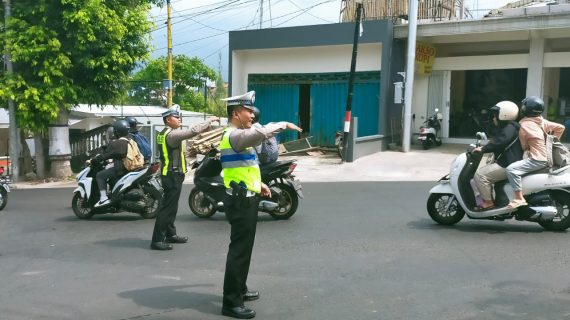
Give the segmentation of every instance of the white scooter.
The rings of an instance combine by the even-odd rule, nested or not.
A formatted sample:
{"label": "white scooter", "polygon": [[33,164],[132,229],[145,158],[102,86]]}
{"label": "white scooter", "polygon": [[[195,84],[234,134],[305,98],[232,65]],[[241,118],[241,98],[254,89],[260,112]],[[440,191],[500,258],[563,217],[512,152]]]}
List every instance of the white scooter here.
{"label": "white scooter", "polygon": [[424,122],[425,126],[421,126],[417,140],[418,139],[422,144],[423,149],[426,150],[433,146],[433,145],[440,146],[442,145],[442,140],[439,136],[439,132],[441,128],[441,122],[443,118],[443,114],[436,108],[435,113],[431,116]]}
{"label": "white scooter", "polygon": [[433,220],[442,225],[452,225],[460,221],[466,213],[470,219],[481,219],[502,221],[513,218],[520,220],[536,222],[546,229],[553,231],[563,231],[570,227],[570,165],[553,170],[547,169],[524,176],[522,180],[523,192],[528,205],[513,209],[507,209],[507,205],[514,196],[513,189],[506,180],[495,184],[495,208],[497,208],[478,212],[473,210],[477,206],[474,191],[470,183],[482,159],[482,152],[472,152],[474,148],[481,145],[481,138],[485,142],[487,137],[478,133],[477,145],[470,145],[467,151],[456,158],[452,163],[450,173],[441,179],[438,184],[431,189],[427,204],[428,213]]}
{"label": "white scooter", "polygon": [[110,182],[111,192],[109,193],[110,205],[102,207],[94,207],[99,200],[100,196],[99,188],[95,178],[97,173],[105,168],[105,163],[101,162],[99,163],[92,163],[81,171],[77,176],[78,187],[73,191],[72,208],[77,217],[83,219],[89,219],[95,214],[100,214],[124,211],[134,212],[139,214],[146,219],[150,219],[155,218],[162,199],[162,187],[158,179],[157,173],[160,168],[160,164],[156,163],[149,166],[146,166],[139,170],[126,173],[115,182]]}

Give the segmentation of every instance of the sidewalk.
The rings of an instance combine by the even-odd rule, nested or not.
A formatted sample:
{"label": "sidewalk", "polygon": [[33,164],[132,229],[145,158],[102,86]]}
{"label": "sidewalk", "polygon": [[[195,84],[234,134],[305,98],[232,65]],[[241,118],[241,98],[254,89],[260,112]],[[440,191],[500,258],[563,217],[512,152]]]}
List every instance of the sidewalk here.
{"label": "sidewalk", "polygon": [[[412,149],[407,153],[396,151],[384,151],[360,158],[352,163],[342,163],[340,158],[334,152],[316,156],[305,155],[295,156],[282,156],[280,160],[297,159],[297,166],[293,174],[302,182],[331,182],[354,181],[436,181],[449,172],[450,165],[454,158],[466,149],[466,145],[449,144],[422,151],[420,146],[412,145]],[[35,182],[21,182],[12,184],[13,189],[50,188],[75,187],[77,183],[72,180],[39,183]],[[192,172],[183,183],[192,184]]]}
{"label": "sidewalk", "polygon": [[283,159],[296,157],[298,165],[294,173],[301,182],[330,182],[353,181],[436,181],[448,173],[451,163],[455,157],[466,149],[465,145],[452,144],[421,151],[420,146],[415,146],[407,153],[396,151],[384,151],[360,158],[352,163],[341,163],[341,159],[333,153],[322,156],[283,157]]}

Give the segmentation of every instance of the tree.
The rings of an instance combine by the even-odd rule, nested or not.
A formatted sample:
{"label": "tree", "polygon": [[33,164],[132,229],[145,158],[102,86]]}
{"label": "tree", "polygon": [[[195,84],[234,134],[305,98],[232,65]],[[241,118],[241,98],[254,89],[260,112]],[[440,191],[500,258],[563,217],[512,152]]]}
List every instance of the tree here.
{"label": "tree", "polygon": [[[185,110],[198,111],[204,111],[204,95],[198,91],[203,90],[206,79],[216,80],[216,72],[207,66],[198,58],[190,58],[184,55],[177,55],[173,57],[173,103],[178,104]],[[166,94],[163,87],[162,81],[167,78],[167,57],[160,57],[150,61],[146,66],[135,74],[128,82],[129,88],[129,97],[126,102],[130,104],[151,105],[165,105],[165,100]]]}
{"label": "tree", "polygon": [[[13,4],[6,41],[11,44],[15,72],[10,78],[5,74],[0,75],[0,98],[5,99],[9,97],[15,101],[19,126],[36,133],[49,131],[52,142],[49,154],[58,164],[55,169],[52,160],[52,174],[57,171],[56,176],[69,175],[69,159],[70,153],[67,122],[69,108],[78,103],[86,103],[100,105],[117,101],[122,95],[124,82],[139,61],[148,58],[149,36],[152,24],[147,18],[151,3],[159,4],[163,1],[151,0],[19,0]],[[55,126],[47,126],[55,121]],[[0,49],[4,50],[5,42]]]}

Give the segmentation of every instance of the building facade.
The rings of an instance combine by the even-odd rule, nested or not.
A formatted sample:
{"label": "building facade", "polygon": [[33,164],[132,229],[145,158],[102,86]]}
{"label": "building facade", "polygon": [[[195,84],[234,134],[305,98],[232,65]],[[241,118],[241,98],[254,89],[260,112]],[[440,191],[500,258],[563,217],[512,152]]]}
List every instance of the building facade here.
{"label": "building facade", "polygon": [[[546,118],[564,124],[570,123],[570,52],[570,4],[527,8],[503,9],[498,16],[475,20],[452,21],[418,25],[417,42],[427,43],[436,48],[436,53],[431,75],[416,74],[414,83],[413,106],[413,133],[417,133],[422,123],[437,108],[443,112],[442,135],[447,142],[471,142],[476,131],[484,131],[489,123],[487,110],[499,101],[510,100],[518,104],[526,96],[535,95],[543,98],[547,106]],[[395,26],[395,38],[405,41],[408,33],[407,26]]]}
{"label": "building facade", "polygon": [[[230,60],[230,94],[235,95],[251,90],[256,90],[256,104],[262,111],[262,123],[283,120],[299,124],[304,130],[302,137],[292,132],[281,136],[282,142],[310,136],[313,145],[334,146],[335,131],[342,131],[348,88],[348,79],[351,61],[354,27],[353,23],[335,24],[241,31],[230,32],[229,42]],[[352,110],[353,116],[359,118],[357,133],[359,141],[375,140],[374,148],[378,151],[390,131],[393,95],[392,84],[397,78],[394,70],[402,70],[401,46],[393,44],[393,24],[388,21],[366,21],[363,26],[364,31],[359,41]]]}

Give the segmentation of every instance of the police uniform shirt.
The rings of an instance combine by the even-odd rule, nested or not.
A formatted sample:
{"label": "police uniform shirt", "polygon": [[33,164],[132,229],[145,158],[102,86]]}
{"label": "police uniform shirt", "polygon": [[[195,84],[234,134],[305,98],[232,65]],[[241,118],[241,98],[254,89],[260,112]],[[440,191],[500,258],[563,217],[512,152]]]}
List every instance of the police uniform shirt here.
{"label": "police uniform shirt", "polygon": [[273,137],[276,134],[286,129],[287,127],[287,122],[279,122],[275,123],[270,123],[262,127],[254,126],[248,129],[240,129],[236,127],[236,130],[232,131],[232,132],[229,138],[231,146],[235,151],[240,152],[244,150],[249,147],[254,147],[258,145],[266,139]]}
{"label": "police uniform shirt", "polygon": [[[172,129],[166,138],[166,142],[169,148],[176,149],[181,147],[181,142],[188,139],[193,137],[211,128],[211,121],[206,121],[206,122],[196,125],[189,129]],[[173,168],[174,167],[180,168],[182,165],[179,152],[173,152],[170,160]],[[184,152],[187,150],[183,150]]]}

